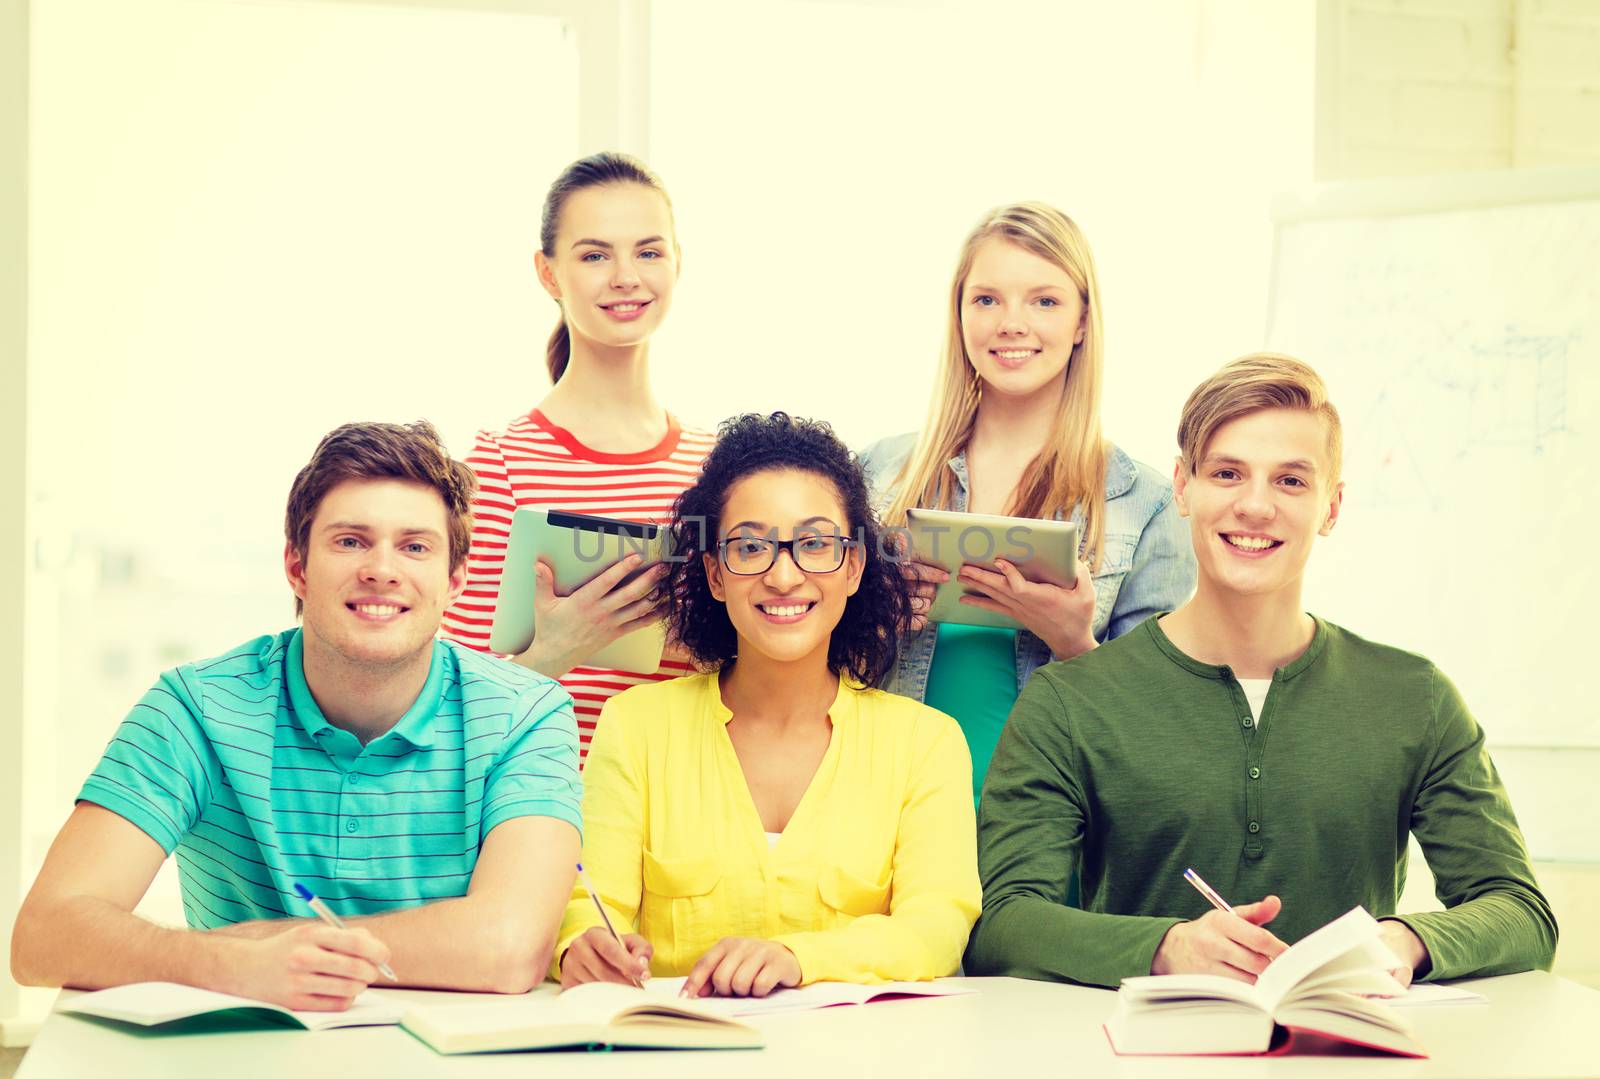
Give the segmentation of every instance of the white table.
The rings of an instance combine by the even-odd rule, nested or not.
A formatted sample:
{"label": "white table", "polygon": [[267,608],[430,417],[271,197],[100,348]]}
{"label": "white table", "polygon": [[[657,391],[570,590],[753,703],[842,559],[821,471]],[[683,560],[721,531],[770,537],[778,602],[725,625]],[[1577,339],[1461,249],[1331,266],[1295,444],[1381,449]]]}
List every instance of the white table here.
{"label": "white table", "polygon": [[[1408,1009],[1431,1058],[1425,1061],[1375,1056],[1183,1058],[1116,1057],[1099,1027],[1114,1005],[1111,991],[1009,979],[972,979],[977,995],[892,1002],[752,1018],[765,1033],[768,1047],[760,1051],[560,1053],[440,1057],[398,1028],[360,1028],[311,1033],[287,1029],[240,1029],[175,1035],[146,1033],[57,1012],[48,1018],[18,1072],[19,1079],[171,1079],[176,1076],[219,1076],[225,1079],[299,1079],[310,1076],[460,1077],[631,1076],[706,1078],[720,1076],[811,1079],[984,1076],[988,1079],[1077,1079],[1096,1075],[1181,1077],[1218,1075],[1531,1077],[1600,1075],[1600,993],[1544,972],[1534,972],[1461,983],[1490,998],[1488,1004]],[[461,1000],[458,994],[398,991],[387,994],[417,1000]]]}

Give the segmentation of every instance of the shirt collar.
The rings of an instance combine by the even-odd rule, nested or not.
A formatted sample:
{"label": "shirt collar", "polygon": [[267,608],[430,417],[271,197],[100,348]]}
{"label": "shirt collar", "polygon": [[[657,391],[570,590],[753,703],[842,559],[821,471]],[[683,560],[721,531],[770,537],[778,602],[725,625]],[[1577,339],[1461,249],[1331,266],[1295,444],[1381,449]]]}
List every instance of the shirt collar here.
{"label": "shirt collar", "polygon": [[[859,708],[858,696],[863,687],[854,684],[848,676],[841,675],[838,680],[838,689],[828,713],[831,724],[836,727],[857,716]],[[706,675],[709,706],[712,713],[724,726],[733,719],[733,714],[723,701],[720,689],[720,670]]]}
{"label": "shirt collar", "polygon": [[[1158,624],[1161,614],[1147,618],[1140,628],[1146,631],[1159,650],[1180,667],[1202,677],[1218,680],[1237,676],[1227,667],[1203,663],[1180,650],[1167,636]],[[1286,682],[1308,668],[1320,655],[1326,646],[1328,634],[1326,624],[1313,614],[1314,632],[1312,640],[1302,654],[1285,666],[1277,670],[1275,679]]]}
{"label": "shirt collar", "polygon": [[1137,469],[1132,459],[1116,445],[1107,443],[1105,492],[1108,499],[1120,496],[1132,488],[1137,477]]}
{"label": "shirt collar", "polygon": [[[434,640],[428,676],[419,695],[407,711],[391,729],[379,738],[397,735],[416,748],[432,748],[436,736],[434,720],[444,689],[444,645]],[[286,678],[290,700],[296,715],[307,735],[315,739],[320,732],[332,726],[320,709],[305,680],[303,664],[303,629],[297,628],[290,638],[285,660]]]}

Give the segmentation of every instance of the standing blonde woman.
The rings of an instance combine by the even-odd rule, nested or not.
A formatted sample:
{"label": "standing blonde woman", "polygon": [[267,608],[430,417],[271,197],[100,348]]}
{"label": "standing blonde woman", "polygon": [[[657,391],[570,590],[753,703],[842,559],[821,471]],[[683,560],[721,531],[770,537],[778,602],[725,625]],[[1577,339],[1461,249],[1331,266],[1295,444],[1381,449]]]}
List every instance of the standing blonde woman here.
{"label": "standing blonde woman", "polygon": [[903,568],[915,585],[912,625],[884,688],[916,698],[957,718],[971,748],[975,799],[1013,701],[1034,671],[1051,660],[1068,660],[1187,600],[1197,577],[1194,558],[1167,480],[1105,440],[1101,433],[1102,334],[1097,280],[1090,248],[1075,222],[1053,207],[1031,201],[992,210],[965,239],[954,277],[944,353],[925,430],[880,440],[862,458],[889,526],[904,525],[908,508],[924,507],[1078,522],[1081,537],[1079,577],[1070,588],[1028,582],[1002,560],[997,572],[969,565],[960,572],[963,582],[980,594],[962,602],[1016,618],[1023,631],[923,622],[934,590],[948,574],[913,562]]}

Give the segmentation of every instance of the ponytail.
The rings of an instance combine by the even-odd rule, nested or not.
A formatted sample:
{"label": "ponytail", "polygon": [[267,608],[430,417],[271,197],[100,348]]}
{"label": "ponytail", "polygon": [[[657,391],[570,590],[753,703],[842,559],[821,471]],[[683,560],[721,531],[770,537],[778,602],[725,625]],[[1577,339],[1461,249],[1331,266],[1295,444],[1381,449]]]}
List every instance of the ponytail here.
{"label": "ponytail", "polygon": [[570,336],[564,318],[559,321],[548,342],[546,362],[552,385],[559,381],[568,365],[570,354]]}
{"label": "ponytail", "polygon": [[[566,201],[574,192],[591,187],[622,183],[639,184],[657,192],[665,200],[670,214],[671,202],[659,178],[637,159],[618,152],[603,152],[572,162],[553,183],[546,196],[541,216],[540,249],[546,258],[553,258],[560,215]],[[552,333],[547,346],[547,367],[553,384],[559,381],[567,367],[570,357],[570,334],[563,318]]]}

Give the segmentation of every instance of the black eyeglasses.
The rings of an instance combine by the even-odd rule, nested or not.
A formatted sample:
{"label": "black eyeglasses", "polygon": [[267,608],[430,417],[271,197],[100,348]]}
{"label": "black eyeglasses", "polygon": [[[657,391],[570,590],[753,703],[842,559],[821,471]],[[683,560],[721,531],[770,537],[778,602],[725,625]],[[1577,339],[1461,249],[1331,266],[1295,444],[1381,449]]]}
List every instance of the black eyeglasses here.
{"label": "black eyeglasses", "polygon": [[765,573],[773,566],[780,550],[787,550],[795,565],[804,572],[822,574],[834,572],[843,564],[846,550],[858,541],[840,535],[813,535],[783,541],[757,536],[745,536],[719,541],[718,546],[722,563],[728,572],[737,575],[757,575]]}

